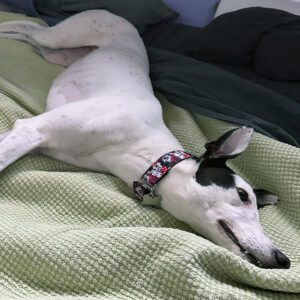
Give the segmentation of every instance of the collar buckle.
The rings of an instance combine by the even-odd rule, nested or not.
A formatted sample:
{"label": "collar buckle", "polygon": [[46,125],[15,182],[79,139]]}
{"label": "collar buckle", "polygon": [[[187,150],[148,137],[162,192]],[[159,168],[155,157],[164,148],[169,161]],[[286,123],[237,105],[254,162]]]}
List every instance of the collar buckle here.
{"label": "collar buckle", "polygon": [[141,201],[142,199],[147,195],[153,198],[155,197],[154,191],[156,186],[157,185],[152,185],[142,179],[138,180],[135,180],[133,183],[133,188],[135,193]]}
{"label": "collar buckle", "polygon": [[178,163],[184,160],[189,158],[193,158],[192,155],[182,150],[176,150],[168,153],[162,156],[149,167],[139,180],[135,180],[133,183],[133,189],[137,197],[141,200],[143,205],[157,206],[157,202],[160,203],[160,197],[156,196],[154,191],[155,191],[156,186],[163,177],[167,174],[170,169]]}
{"label": "collar buckle", "polygon": [[155,185],[151,185],[143,180],[139,180],[135,180],[133,183],[133,188],[136,195],[141,201],[142,206],[147,206],[160,207],[161,197],[156,195],[155,195],[154,191],[156,187],[156,183]]}

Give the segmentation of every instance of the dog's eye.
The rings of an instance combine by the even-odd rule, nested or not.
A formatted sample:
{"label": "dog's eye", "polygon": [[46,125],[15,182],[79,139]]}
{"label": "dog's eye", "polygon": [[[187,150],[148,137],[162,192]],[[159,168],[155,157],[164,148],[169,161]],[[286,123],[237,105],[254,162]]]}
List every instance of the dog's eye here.
{"label": "dog's eye", "polygon": [[237,191],[241,200],[241,201],[245,202],[248,201],[248,193],[244,190],[240,188],[237,188]]}

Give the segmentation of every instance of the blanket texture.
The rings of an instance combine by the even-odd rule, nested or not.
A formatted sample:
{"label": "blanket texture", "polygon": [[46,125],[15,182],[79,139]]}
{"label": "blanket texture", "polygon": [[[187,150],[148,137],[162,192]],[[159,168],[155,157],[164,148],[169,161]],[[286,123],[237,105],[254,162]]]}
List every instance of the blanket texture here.
{"label": "blanket texture", "polygon": [[[197,235],[184,224],[178,221],[163,210],[140,206],[130,189],[119,179],[109,175],[90,172],[37,154],[26,155],[0,174],[0,299],[299,299],[300,287],[300,152],[297,148],[271,139],[260,134],[255,134],[250,147],[240,158],[233,160],[231,166],[254,186],[272,191],[280,197],[279,206],[260,209],[260,218],[265,230],[279,247],[290,257],[292,264],[290,270],[271,270],[261,269]],[[53,79],[61,72],[62,68],[46,62],[32,46],[22,42],[0,39],[0,133],[9,130],[17,119],[30,117],[44,111],[47,93]],[[195,154],[203,153],[203,144],[233,127],[229,124],[191,113],[171,104],[160,95],[164,111],[165,122],[183,144],[187,150]],[[0,18],[1,22],[25,17],[1,13]]]}

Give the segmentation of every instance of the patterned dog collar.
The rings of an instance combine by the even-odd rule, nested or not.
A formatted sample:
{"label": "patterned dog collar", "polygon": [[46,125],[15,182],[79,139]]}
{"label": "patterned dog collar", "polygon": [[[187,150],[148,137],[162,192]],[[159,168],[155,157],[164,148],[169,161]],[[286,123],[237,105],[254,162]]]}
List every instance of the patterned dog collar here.
{"label": "patterned dog collar", "polygon": [[150,166],[147,170],[142,176],[140,180],[135,180],[133,183],[133,189],[137,197],[144,202],[148,200],[152,201],[155,196],[154,191],[158,183],[168,172],[171,168],[180,162],[186,159],[194,157],[192,155],[182,150],[175,150],[177,151],[172,151],[162,156]]}

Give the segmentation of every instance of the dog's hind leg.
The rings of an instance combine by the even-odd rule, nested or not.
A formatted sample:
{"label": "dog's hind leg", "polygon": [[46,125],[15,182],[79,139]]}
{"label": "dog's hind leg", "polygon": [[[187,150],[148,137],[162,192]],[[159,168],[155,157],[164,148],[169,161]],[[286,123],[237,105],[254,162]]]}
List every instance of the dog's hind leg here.
{"label": "dog's hind leg", "polygon": [[59,49],[55,49],[47,48],[40,37],[37,41],[36,37],[37,33],[42,32],[47,33],[48,27],[44,27],[36,23],[28,21],[13,21],[0,24],[0,38],[8,38],[18,40],[25,41],[31,44],[39,49],[42,56],[48,61],[62,66],[67,67],[77,60],[85,56],[98,47],[92,46],[87,46],[75,48]]}
{"label": "dog's hind leg", "polygon": [[0,171],[1,171],[18,159],[31,151],[36,149],[42,145],[44,141],[42,136],[35,127],[31,119],[26,119],[22,120],[18,120],[15,124],[13,129],[9,132],[0,135]]}
{"label": "dog's hind leg", "polygon": [[3,132],[5,133],[0,133],[0,142],[10,133],[8,132]]}
{"label": "dog's hind leg", "polygon": [[[0,24],[0,38],[8,38],[20,40],[30,43],[40,49],[41,53],[46,60],[64,66],[68,66],[75,61],[84,56],[96,48],[111,45],[113,41],[117,47],[123,46],[127,49],[132,48],[142,49],[142,51],[135,51],[142,55],[143,59],[146,59],[146,56],[143,45],[142,40],[138,38],[138,32],[134,26],[124,19],[103,10],[90,10],[75,15],[52,27],[45,27],[30,21],[17,21],[5,22]],[[136,47],[132,46],[136,43]]]}
{"label": "dog's hind leg", "polygon": [[17,40],[26,41],[38,47],[38,43],[33,40],[35,39],[32,39],[32,32],[36,31],[37,30],[47,28],[34,22],[21,20],[19,21],[13,21],[5,22],[0,24],[0,38],[8,38]]}
{"label": "dog's hind leg", "polygon": [[72,48],[66,49],[52,49],[44,47],[39,47],[41,53],[44,58],[48,61],[52,63],[66,67],[70,66],[72,63],[85,56],[98,47],[91,47],[87,46],[87,47]]}

